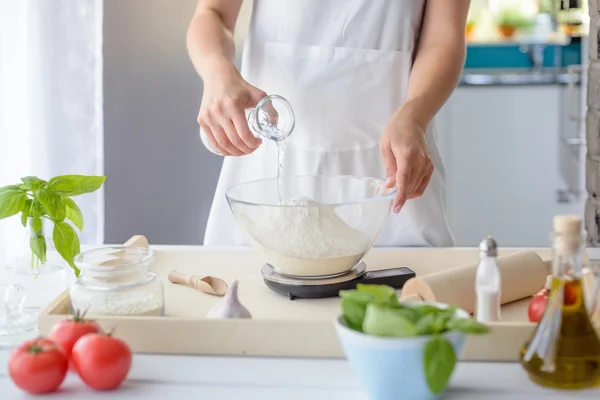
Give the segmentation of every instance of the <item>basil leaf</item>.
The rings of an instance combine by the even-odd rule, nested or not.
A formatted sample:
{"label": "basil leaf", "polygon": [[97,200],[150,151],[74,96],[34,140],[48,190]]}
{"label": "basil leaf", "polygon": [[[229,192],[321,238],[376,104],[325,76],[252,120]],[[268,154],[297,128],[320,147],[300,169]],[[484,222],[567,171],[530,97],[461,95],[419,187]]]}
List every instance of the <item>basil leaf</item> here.
{"label": "basil leaf", "polygon": [[48,189],[62,196],[67,196],[71,197],[93,192],[99,189],[105,181],[106,177],[104,176],[65,175],[64,175],[51,178],[48,185]]}
{"label": "basil leaf", "polygon": [[437,314],[429,313],[420,318],[416,323],[417,335],[430,335],[435,333],[434,328],[434,324],[437,318]]}
{"label": "basil leaf", "polygon": [[32,199],[27,199],[23,208],[21,211],[21,222],[24,228],[25,226],[26,228],[29,215],[33,201]]}
{"label": "basil leaf", "polygon": [[353,299],[342,299],[342,303],[341,305],[343,316],[349,328],[358,331],[362,332],[362,326],[366,311],[366,305],[352,300]]}
{"label": "basil leaf", "polygon": [[45,237],[42,235],[35,235],[30,238],[30,247],[34,255],[39,259],[41,263],[46,263],[46,257],[47,247]]}
{"label": "basil leaf", "polygon": [[27,197],[26,193],[17,188],[4,188],[0,193],[0,219],[6,218],[14,215],[22,211],[28,198]]}
{"label": "basil leaf", "polygon": [[19,191],[23,192],[24,191],[20,186],[16,185],[7,185],[9,186],[0,187],[0,195],[1,195],[6,192],[11,191]]}
{"label": "basil leaf", "polygon": [[66,216],[66,207],[63,198],[58,194],[46,189],[40,189],[37,193],[37,197],[44,210],[50,217],[54,222],[60,222],[64,220]]}
{"label": "basil leaf", "polygon": [[369,303],[373,297],[369,294],[359,292],[356,290],[342,290],[339,292],[339,296],[343,299],[348,299],[365,305]]}
{"label": "basil leaf", "polygon": [[38,216],[36,216],[31,218],[31,228],[32,230],[34,235],[40,234],[43,235],[43,224],[41,218]]}
{"label": "basil leaf", "polygon": [[385,305],[381,305],[370,303],[367,306],[362,328],[364,333],[376,336],[391,337],[410,337],[417,335],[417,328],[406,315],[404,309],[387,307]]}
{"label": "basil leaf", "polygon": [[372,300],[372,296],[368,294],[358,292],[357,290],[343,290],[338,293],[342,299],[341,303],[342,313],[346,322],[350,328],[362,332],[362,327],[367,305]]}
{"label": "basil leaf", "polygon": [[419,304],[421,305],[416,305],[411,307],[418,316],[420,318],[430,314],[434,314],[436,315],[442,311],[441,309],[435,306],[427,304]]}
{"label": "basil leaf", "polygon": [[22,177],[21,179],[23,183],[23,187],[27,190],[34,191],[45,187],[45,186],[49,183],[34,176],[33,176]]}
{"label": "basil leaf", "polygon": [[31,217],[40,217],[45,214],[44,213],[44,209],[38,200],[34,199],[31,208],[30,212],[29,212]]}
{"label": "basil leaf", "polygon": [[53,240],[56,248],[59,253],[75,271],[76,276],[79,276],[79,271],[74,262],[74,258],[80,251],[80,242],[74,229],[66,222],[56,222],[53,231]]}
{"label": "basil leaf", "polygon": [[448,327],[450,330],[454,330],[462,332],[466,334],[484,334],[489,332],[490,328],[486,325],[482,324],[471,318],[456,318],[448,321]]}
{"label": "basil leaf", "polygon": [[423,358],[424,356],[424,370],[426,381],[431,392],[435,395],[440,394],[447,386],[454,370],[456,363],[456,355],[450,342],[441,336],[436,336],[425,344]]}
{"label": "basil leaf", "polygon": [[380,304],[389,302],[390,303],[394,302],[397,303],[397,297],[396,292],[394,288],[386,285],[357,284],[356,289],[359,293],[362,293],[371,295],[373,299],[372,301]]}
{"label": "basil leaf", "polygon": [[63,199],[66,207],[66,218],[73,222],[74,225],[81,231],[83,230],[84,224],[83,216],[81,211],[77,205],[72,199],[66,197]]}

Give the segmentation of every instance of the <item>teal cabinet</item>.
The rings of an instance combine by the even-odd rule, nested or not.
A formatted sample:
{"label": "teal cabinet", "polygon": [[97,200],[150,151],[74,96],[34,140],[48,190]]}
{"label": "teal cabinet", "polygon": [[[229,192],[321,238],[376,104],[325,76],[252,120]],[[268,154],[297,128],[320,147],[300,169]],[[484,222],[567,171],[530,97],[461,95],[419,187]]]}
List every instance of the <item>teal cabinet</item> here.
{"label": "teal cabinet", "polygon": [[[533,65],[528,55],[522,52],[518,43],[510,44],[492,44],[488,45],[478,44],[469,44],[467,47],[467,55],[465,65],[465,69],[506,68],[531,68]],[[565,46],[549,45],[544,49],[544,67],[554,67],[556,61],[560,67],[580,64],[581,56],[581,41],[574,37],[573,42]]]}

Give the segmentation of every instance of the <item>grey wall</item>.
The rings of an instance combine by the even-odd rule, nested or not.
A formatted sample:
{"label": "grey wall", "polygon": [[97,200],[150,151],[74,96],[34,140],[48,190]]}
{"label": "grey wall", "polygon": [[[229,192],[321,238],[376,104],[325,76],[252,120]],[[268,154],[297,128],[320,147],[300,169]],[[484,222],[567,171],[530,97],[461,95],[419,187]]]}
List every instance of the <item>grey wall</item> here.
{"label": "grey wall", "polygon": [[202,244],[205,225],[222,160],[205,150],[199,138],[196,120],[202,92],[202,86],[188,59],[185,46],[186,30],[197,0],[104,0],[104,91],[105,171],[107,178],[105,186],[105,242],[120,243],[137,233],[145,234],[152,244]]}

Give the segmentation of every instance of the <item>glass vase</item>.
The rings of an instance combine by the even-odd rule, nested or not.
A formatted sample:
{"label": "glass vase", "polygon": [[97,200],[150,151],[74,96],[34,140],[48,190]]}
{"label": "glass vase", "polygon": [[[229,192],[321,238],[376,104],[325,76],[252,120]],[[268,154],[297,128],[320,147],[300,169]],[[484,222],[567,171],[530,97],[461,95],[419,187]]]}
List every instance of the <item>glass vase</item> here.
{"label": "glass vase", "polygon": [[28,218],[27,227],[30,243],[35,242],[40,246],[46,246],[46,259],[44,263],[34,256],[30,246],[10,263],[11,272],[10,277],[10,283],[22,287],[24,295],[23,311],[36,315],[46,306],[68,288],[71,276],[75,277],[72,270],[57,252],[52,239],[52,230],[54,226],[52,222],[44,218],[39,219],[35,224],[32,218]]}

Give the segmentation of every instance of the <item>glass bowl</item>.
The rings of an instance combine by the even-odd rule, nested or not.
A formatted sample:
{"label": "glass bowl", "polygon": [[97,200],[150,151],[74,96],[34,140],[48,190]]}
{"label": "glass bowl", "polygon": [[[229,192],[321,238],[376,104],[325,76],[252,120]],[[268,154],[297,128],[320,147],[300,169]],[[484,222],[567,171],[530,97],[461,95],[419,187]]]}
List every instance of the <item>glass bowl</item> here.
{"label": "glass bowl", "polygon": [[251,245],[263,254],[267,262],[279,274],[291,277],[318,278],[342,275],[358,264],[372,247],[389,215],[396,188],[387,188],[383,179],[348,176],[294,176],[253,181],[234,186],[225,193],[235,219]]}

